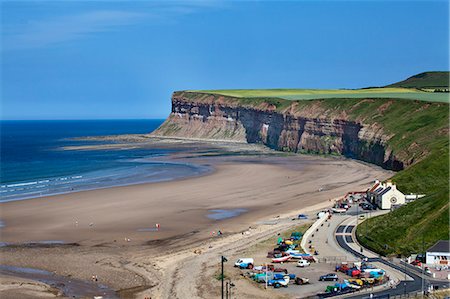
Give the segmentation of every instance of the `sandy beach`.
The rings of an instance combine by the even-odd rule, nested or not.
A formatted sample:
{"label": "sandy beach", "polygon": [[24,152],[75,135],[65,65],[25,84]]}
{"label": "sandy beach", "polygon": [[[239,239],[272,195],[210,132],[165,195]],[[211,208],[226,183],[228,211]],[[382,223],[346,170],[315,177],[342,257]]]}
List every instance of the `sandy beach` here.
{"label": "sandy beach", "polygon": [[[279,221],[267,225],[268,221],[287,219],[300,211],[310,211],[331,205],[331,200],[353,190],[365,190],[374,179],[385,179],[393,174],[378,167],[350,160],[299,155],[257,156],[234,156],[203,157],[196,155],[179,155],[170,159],[211,166],[215,170],[207,175],[174,181],[103,189],[5,203],[1,204],[1,219],[5,225],[1,230],[1,241],[10,244],[0,248],[2,265],[36,268],[45,270],[67,277],[88,280],[95,274],[101,283],[114,290],[123,298],[209,298],[218,294],[217,286],[218,282],[214,277],[219,255],[226,253],[232,260],[244,248],[294,224],[288,221]],[[261,298],[275,295],[271,292],[263,292],[241,279],[236,291],[247,298]],[[210,219],[214,209],[232,213],[236,209],[242,213],[237,216],[220,220]],[[11,294],[10,288],[4,286],[0,294]],[[245,237],[240,233],[252,227],[250,236]],[[203,254],[193,254],[194,249],[199,249]],[[220,237],[214,235],[219,230],[224,234]],[[159,232],[155,230],[156,224],[160,224]],[[42,288],[35,287],[33,293]]]}

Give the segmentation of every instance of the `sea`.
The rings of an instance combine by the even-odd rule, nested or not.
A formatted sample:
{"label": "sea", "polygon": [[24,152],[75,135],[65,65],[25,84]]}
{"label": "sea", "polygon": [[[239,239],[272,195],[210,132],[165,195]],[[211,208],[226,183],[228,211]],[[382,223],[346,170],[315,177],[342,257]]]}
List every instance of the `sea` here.
{"label": "sea", "polygon": [[78,120],[0,121],[0,134],[1,138],[0,151],[0,202],[26,199],[65,193],[150,182],[156,182],[172,180],[189,176],[200,175],[209,171],[208,167],[185,163],[164,162],[152,160],[152,158],[166,156],[180,150],[176,148],[167,148],[163,149],[147,147],[132,148],[122,147],[111,149],[70,150],[62,149],[69,146],[98,145],[111,142],[102,141],[76,140],[79,137],[150,133],[165,121],[161,119],[150,119],[148,120]]}

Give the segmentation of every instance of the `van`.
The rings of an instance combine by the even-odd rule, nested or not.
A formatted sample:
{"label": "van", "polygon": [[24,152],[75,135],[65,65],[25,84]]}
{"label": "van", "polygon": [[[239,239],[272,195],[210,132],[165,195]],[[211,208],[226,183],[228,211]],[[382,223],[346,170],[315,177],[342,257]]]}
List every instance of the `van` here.
{"label": "van", "polygon": [[305,260],[302,259],[298,261],[297,264],[298,267],[305,267],[310,265],[310,263],[306,260]]}
{"label": "van", "polygon": [[254,265],[254,259],[252,258],[241,258],[237,260],[234,265],[235,267],[239,267],[242,265],[240,264]]}

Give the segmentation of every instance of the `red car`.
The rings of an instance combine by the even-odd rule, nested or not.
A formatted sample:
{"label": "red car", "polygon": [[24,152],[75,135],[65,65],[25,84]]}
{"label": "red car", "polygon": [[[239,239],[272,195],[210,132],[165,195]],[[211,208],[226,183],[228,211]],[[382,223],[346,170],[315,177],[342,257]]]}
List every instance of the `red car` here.
{"label": "red car", "polygon": [[356,269],[352,271],[351,274],[352,277],[359,277],[361,273],[361,271],[357,269]]}
{"label": "red car", "polygon": [[415,261],[411,262],[411,266],[412,265],[416,266],[421,267],[422,263],[418,260],[413,260]]}

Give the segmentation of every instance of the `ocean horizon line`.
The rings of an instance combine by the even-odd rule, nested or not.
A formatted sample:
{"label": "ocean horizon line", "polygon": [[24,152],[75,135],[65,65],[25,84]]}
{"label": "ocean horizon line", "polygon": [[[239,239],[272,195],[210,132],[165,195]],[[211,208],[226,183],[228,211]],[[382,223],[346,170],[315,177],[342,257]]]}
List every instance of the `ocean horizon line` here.
{"label": "ocean horizon line", "polygon": [[4,122],[23,121],[111,121],[140,120],[164,120],[168,117],[162,117],[160,118],[99,118],[79,119],[0,119],[0,122],[6,121]]}

